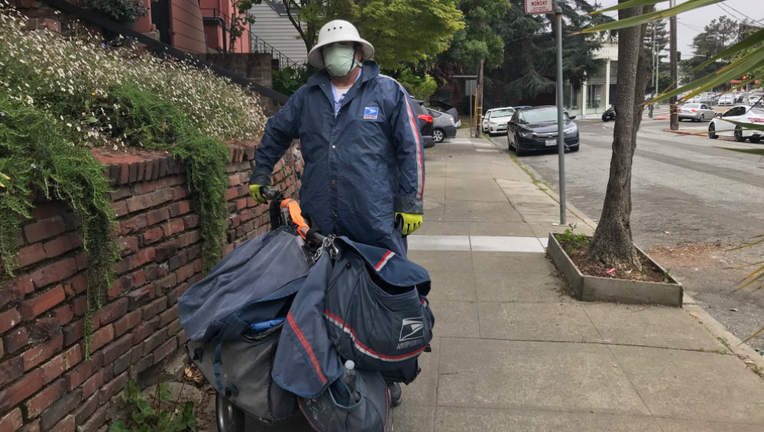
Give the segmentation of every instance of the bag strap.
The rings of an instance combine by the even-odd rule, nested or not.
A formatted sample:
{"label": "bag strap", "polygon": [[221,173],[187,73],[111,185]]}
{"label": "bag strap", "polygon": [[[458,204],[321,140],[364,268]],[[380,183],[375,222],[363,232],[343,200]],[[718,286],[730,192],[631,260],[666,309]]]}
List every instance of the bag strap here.
{"label": "bag strap", "polygon": [[238,314],[232,314],[227,320],[216,337],[212,339],[212,342],[218,341],[214,353],[214,362],[213,367],[215,378],[215,383],[219,392],[223,392],[224,390],[222,382],[220,366],[222,362],[221,354],[223,342],[230,340],[236,339],[248,329],[249,325],[240,318]]}

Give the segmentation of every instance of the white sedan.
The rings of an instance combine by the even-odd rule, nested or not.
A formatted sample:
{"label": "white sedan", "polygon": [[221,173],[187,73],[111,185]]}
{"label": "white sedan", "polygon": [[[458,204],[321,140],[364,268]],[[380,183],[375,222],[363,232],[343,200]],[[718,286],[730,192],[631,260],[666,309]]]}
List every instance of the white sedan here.
{"label": "white sedan", "polygon": [[490,109],[484,113],[482,123],[482,132],[484,133],[488,133],[489,129],[489,123],[490,113],[495,110],[494,109]]}
{"label": "white sedan", "polygon": [[764,108],[741,105],[737,105],[728,110],[719,117],[715,117],[710,123],[708,129],[708,136],[712,139],[716,139],[720,136],[732,136],[736,142],[744,142],[747,138],[752,143],[759,143],[764,133],[764,132],[743,127],[730,122],[749,123],[760,125],[764,125]]}
{"label": "white sedan", "polygon": [[508,124],[515,111],[515,109],[511,107],[502,108],[492,109],[488,116],[488,129],[487,133],[491,136],[499,134],[507,134]]}

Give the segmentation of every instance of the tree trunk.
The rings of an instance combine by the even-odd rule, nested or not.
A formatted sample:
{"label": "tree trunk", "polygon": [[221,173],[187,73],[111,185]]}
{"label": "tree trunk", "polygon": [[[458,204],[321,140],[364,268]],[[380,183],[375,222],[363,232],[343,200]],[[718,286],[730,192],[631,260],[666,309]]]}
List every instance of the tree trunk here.
{"label": "tree trunk", "polygon": [[[640,125],[643,111],[644,94],[651,70],[644,49],[644,37],[647,25],[619,30],[618,76],[617,97],[615,107],[617,114],[614,131],[613,154],[611,159],[610,174],[601,217],[589,249],[590,258],[610,266],[640,266],[637,251],[633,245],[630,218],[632,208],[631,195],[631,176],[633,157],[636,146],[637,131]],[[650,10],[643,7],[635,7],[619,11],[619,20],[642,14]],[[620,4],[627,0],[619,0]]]}

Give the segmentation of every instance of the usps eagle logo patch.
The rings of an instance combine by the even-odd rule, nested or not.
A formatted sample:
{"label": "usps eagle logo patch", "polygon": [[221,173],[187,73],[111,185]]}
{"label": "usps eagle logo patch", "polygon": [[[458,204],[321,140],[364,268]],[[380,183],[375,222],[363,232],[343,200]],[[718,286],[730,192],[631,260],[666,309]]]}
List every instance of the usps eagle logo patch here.
{"label": "usps eagle logo patch", "polygon": [[370,119],[374,120],[378,118],[378,112],[379,108],[375,107],[366,107],[364,111],[364,119]]}

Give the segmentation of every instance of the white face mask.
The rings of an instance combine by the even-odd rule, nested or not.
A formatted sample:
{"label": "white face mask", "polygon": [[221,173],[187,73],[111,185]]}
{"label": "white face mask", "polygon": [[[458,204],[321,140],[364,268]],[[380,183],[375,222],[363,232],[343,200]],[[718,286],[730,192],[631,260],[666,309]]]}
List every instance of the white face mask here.
{"label": "white face mask", "polygon": [[355,59],[355,48],[351,46],[335,43],[335,44],[323,50],[324,62],[326,69],[332,76],[341,77],[348,75],[355,67],[361,65]]}

